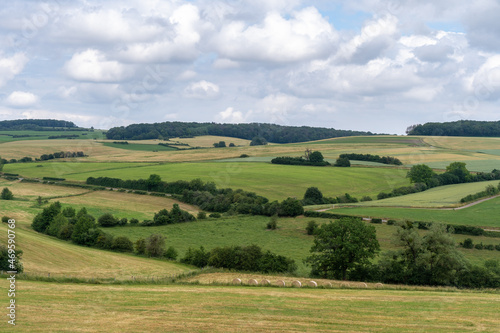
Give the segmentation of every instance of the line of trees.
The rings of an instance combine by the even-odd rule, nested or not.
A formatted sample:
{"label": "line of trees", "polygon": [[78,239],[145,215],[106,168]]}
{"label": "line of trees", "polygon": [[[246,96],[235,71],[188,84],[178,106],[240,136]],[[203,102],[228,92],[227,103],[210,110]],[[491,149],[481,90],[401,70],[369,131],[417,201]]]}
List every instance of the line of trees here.
{"label": "line of trees", "polygon": [[461,120],[460,121],[440,123],[434,122],[409,126],[405,132],[409,135],[420,135],[443,136],[458,136],[481,137],[500,137],[500,121],[483,121]]}
{"label": "line of trees", "polygon": [[495,169],[489,173],[479,172],[475,174],[471,174],[466,167],[466,163],[460,162],[454,162],[446,167],[446,172],[439,174],[435,173],[430,167],[424,164],[415,165],[408,171],[407,176],[413,184],[409,186],[400,187],[395,189],[389,193],[382,192],[377,195],[378,200],[382,199],[421,192],[434,187],[455,184],[495,180],[500,180],[500,170]]}
{"label": "line of trees", "polygon": [[310,127],[304,126],[300,127],[286,126],[259,123],[237,124],[200,123],[192,122],[162,122],[164,123],[144,124],[134,124],[124,127],[117,127],[111,128],[106,134],[106,138],[114,140],[131,140],[164,139],[178,137],[189,137],[205,135],[224,136],[252,140],[253,145],[260,145],[266,142],[285,143],[301,142],[324,139],[343,136],[366,135],[372,135],[372,132],[367,132]]}
{"label": "line of trees", "polygon": [[468,195],[460,200],[461,203],[465,203],[477,200],[483,198],[492,196],[497,195],[500,191],[500,182],[496,188],[492,185],[488,185],[485,190],[477,193]]}
{"label": "line of trees", "polygon": [[118,178],[100,177],[96,178],[90,177],[86,180],[87,184],[116,188],[124,188],[145,191],[150,191],[174,194],[178,200],[200,207],[202,210],[223,213],[227,212],[231,214],[246,214],[272,216],[272,215],[287,216],[295,216],[303,214],[303,208],[299,200],[289,198],[281,202],[276,201],[270,202],[267,198],[240,189],[234,190],[230,188],[222,189],[217,189],[215,183],[211,182],[204,182],[200,179],[195,179],[190,182],[186,181],[164,182],[159,175],[153,174],[148,179],[130,180],[123,180]]}
{"label": "line of trees", "polygon": [[79,129],[73,122],[61,120],[47,119],[21,119],[17,120],[8,120],[0,121],[0,130],[36,130],[34,131],[49,130],[51,131],[56,130],[65,130],[70,129],[72,130]]}
{"label": "line of trees", "polygon": [[394,157],[388,156],[384,156],[380,157],[379,155],[363,154],[350,153],[348,154],[343,154],[339,155],[339,158],[345,158],[349,160],[367,161],[380,163],[387,164],[398,165],[402,165],[403,163],[398,159]]}
{"label": "line of trees", "polygon": [[83,157],[87,157],[89,155],[85,155],[84,152],[80,151],[76,152],[68,152],[70,151],[65,152],[61,151],[62,152],[55,152],[51,154],[44,154],[34,160],[30,157],[24,157],[20,159],[12,159],[8,160],[4,159],[1,159],[1,163],[3,164],[20,163],[24,163],[36,161],[42,161],[54,159],[67,158]]}

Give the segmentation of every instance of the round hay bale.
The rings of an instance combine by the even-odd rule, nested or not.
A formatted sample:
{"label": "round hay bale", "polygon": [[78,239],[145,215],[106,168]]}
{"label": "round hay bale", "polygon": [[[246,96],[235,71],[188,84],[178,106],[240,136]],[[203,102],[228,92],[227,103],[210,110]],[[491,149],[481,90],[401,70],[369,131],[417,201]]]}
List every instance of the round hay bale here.
{"label": "round hay bale", "polygon": [[249,285],[258,285],[258,281],[254,279],[250,279],[248,282]]}
{"label": "round hay bale", "polygon": [[241,279],[237,278],[236,278],[232,280],[232,283],[236,285],[237,284],[241,284]]}
{"label": "round hay bale", "polygon": [[266,279],[265,279],[260,282],[262,286],[263,285],[270,285],[270,281]]}
{"label": "round hay bale", "polygon": [[342,282],[340,286],[344,288],[349,288],[350,287],[349,283]]}
{"label": "round hay bale", "polygon": [[292,284],[293,287],[298,287],[299,289],[302,285],[300,281],[296,280],[297,281],[293,281]]}
{"label": "round hay bale", "polygon": [[333,286],[331,282],[327,282],[325,285],[325,287],[329,288],[333,288]]}
{"label": "round hay bale", "polygon": [[366,288],[368,288],[368,285],[365,283],[361,283],[361,287]]}
{"label": "round hay bale", "polygon": [[281,280],[277,281],[276,285],[280,287],[285,287],[286,285],[285,281]]}
{"label": "round hay bale", "polygon": [[309,287],[317,287],[317,283],[314,281],[309,281],[308,284]]}
{"label": "round hay bale", "polygon": [[382,288],[384,285],[381,283],[377,283],[375,286],[378,288]]}

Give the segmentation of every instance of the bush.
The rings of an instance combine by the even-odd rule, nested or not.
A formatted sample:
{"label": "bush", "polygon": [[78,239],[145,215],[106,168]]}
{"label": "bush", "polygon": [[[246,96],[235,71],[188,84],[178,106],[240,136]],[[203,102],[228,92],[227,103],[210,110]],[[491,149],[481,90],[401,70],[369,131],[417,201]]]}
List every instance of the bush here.
{"label": "bush", "polygon": [[474,248],[480,250],[482,250],[484,247],[485,246],[481,243],[483,242],[480,243],[475,245]]}
{"label": "bush", "polygon": [[130,224],[133,225],[137,225],[139,222],[139,220],[135,218],[131,218],[133,219],[130,219]]}
{"label": "bush", "polygon": [[495,245],[489,244],[488,245],[484,245],[484,249],[492,251],[495,249],[494,246]]}
{"label": "bush", "polygon": [[128,220],[127,218],[120,218],[122,219],[118,220],[118,225],[121,226],[125,226],[127,224]]}
{"label": "bush", "polygon": [[397,222],[395,220],[391,219],[390,218],[387,222],[387,225],[393,225]]}
{"label": "bush", "polygon": [[9,217],[5,216],[2,217],[2,222],[5,223],[6,223],[11,219]]}
{"label": "bush", "polygon": [[472,249],[474,247],[473,242],[474,241],[470,238],[466,238],[462,244],[463,247],[468,249]]}
{"label": "bush", "polygon": [[13,194],[6,186],[2,191],[0,197],[3,200],[13,200],[14,198]]}
{"label": "bush", "polygon": [[148,256],[153,257],[160,257],[164,255],[165,249],[165,237],[159,234],[151,234],[146,240],[145,248],[145,252]]}
{"label": "bush", "polygon": [[241,153],[240,158],[247,158],[250,156],[247,154],[242,154]]}
{"label": "bush", "polygon": [[274,230],[277,229],[277,225],[278,217],[279,216],[273,215],[270,220],[267,224],[266,228],[270,230]]}
{"label": "bush", "polygon": [[360,201],[363,202],[370,201],[374,200],[369,196],[363,196]]}
{"label": "bush", "polygon": [[334,166],[339,167],[350,167],[351,165],[351,164],[348,158],[342,157],[344,158],[338,158],[335,163]]}
{"label": "bush", "polygon": [[113,227],[117,225],[118,225],[118,221],[112,214],[108,213],[104,214],[98,218],[98,222],[99,226],[104,227]]}
{"label": "bush", "polygon": [[370,222],[376,224],[382,224],[382,219],[378,218],[372,218]]}
{"label": "bush", "polygon": [[314,235],[318,227],[318,225],[314,220],[310,220],[312,221],[309,221],[305,229],[307,233],[307,235]]}
{"label": "bush", "polygon": [[146,243],[144,238],[139,238],[135,243],[135,250],[137,254],[145,254],[146,248]]}
{"label": "bush", "polygon": [[207,214],[205,212],[201,211],[199,213],[198,211],[197,218],[199,220],[205,219],[207,218]]}
{"label": "bush", "polygon": [[171,260],[176,260],[178,256],[178,252],[171,246],[165,251],[164,257]]}
{"label": "bush", "polygon": [[304,210],[302,205],[299,200],[291,198],[287,198],[287,199],[281,202],[279,206],[278,213],[279,216],[287,216],[294,217],[300,215],[304,213]]}
{"label": "bush", "polygon": [[212,213],[208,216],[211,218],[221,218],[221,214],[219,213]]}
{"label": "bush", "polygon": [[123,252],[132,252],[133,250],[133,244],[131,240],[128,237],[124,236],[119,236],[115,238],[114,237],[111,248],[116,251]]}

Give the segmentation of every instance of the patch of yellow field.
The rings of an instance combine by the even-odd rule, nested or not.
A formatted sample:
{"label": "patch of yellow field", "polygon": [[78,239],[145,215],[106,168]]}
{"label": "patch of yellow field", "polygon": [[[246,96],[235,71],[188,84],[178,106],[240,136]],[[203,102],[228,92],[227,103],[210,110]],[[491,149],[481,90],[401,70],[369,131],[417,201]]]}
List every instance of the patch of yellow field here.
{"label": "patch of yellow field", "polygon": [[40,183],[27,183],[19,181],[11,181],[1,178],[0,179],[0,187],[8,187],[13,193],[16,197],[20,197],[32,200],[40,196],[43,198],[46,197],[73,195],[84,193],[89,191],[87,189],[75,188],[71,187],[53,186]]}
{"label": "patch of yellow field", "polygon": [[229,146],[230,143],[234,143],[237,146],[249,146],[251,140],[248,140],[230,137],[218,136],[199,136],[192,138],[173,138],[168,141],[173,142],[178,142],[188,144],[192,147],[213,147],[213,144],[222,141],[226,142],[226,146]]}

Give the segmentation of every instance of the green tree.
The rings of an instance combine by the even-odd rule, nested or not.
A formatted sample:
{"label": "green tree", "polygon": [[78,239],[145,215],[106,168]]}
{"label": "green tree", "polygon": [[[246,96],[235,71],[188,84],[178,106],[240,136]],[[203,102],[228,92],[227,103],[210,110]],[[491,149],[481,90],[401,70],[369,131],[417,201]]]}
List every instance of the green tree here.
{"label": "green tree", "polygon": [[257,136],[253,138],[250,144],[250,146],[265,145],[267,145],[267,143],[266,139],[260,136]]}
{"label": "green tree", "polygon": [[412,167],[408,172],[406,176],[408,178],[410,178],[411,183],[426,183],[432,179],[435,174],[435,172],[428,166],[424,164],[413,165]]}
{"label": "green tree", "polygon": [[77,221],[74,227],[73,232],[71,237],[73,242],[77,244],[82,245],[90,246],[94,245],[99,235],[99,231],[96,224],[94,219],[88,215],[82,215]]}
{"label": "green tree", "polygon": [[117,225],[118,223],[118,219],[113,216],[113,215],[109,213],[106,213],[104,214],[98,218],[98,222],[99,226],[104,227],[113,227]]}
{"label": "green tree", "polygon": [[139,238],[135,243],[135,250],[137,254],[145,254],[146,250],[146,242],[144,238]]}
{"label": "green tree", "polygon": [[119,236],[115,238],[114,238],[112,242],[111,249],[121,252],[132,252],[133,250],[133,244],[131,240],[128,237],[124,236]]}
{"label": "green tree", "polygon": [[178,256],[178,252],[176,251],[174,247],[171,246],[165,251],[164,256],[166,258],[172,260],[176,260]]}
{"label": "green tree", "polygon": [[324,158],[321,152],[317,151],[313,151],[309,156],[309,161],[313,163],[320,163],[324,161]]}
{"label": "green tree", "polygon": [[147,190],[149,191],[153,191],[157,189],[161,182],[162,181],[160,176],[156,174],[151,174],[148,179],[147,182]]}
{"label": "green tree", "polygon": [[281,202],[279,206],[278,213],[279,216],[289,216],[294,217],[300,215],[304,213],[304,210],[302,205],[299,200],[292,198],[287,198],[287,199]]}
{"label": "green tree", "polygon": [[14,198],[13,194],[6,186],[2,191],[0,197],[3,200],[13,200]]}
{"label": "green tree", "polygon": [[62,227],[68,224],[68,221],[66,217],[61,213],[60,213],[52,220],[47,228],[46,232],[48,235],[57,237],[59,234]]}
{"label": "green tree", "polygon": [[454,175],[458,177],[461,183],[466,182],[469,180],[471,176],[469,171],[468,171],[466,167],[466,163],[460,162],[454,162],[452,163],[446,167],[446,172]]}
{"label": "green tree", "polygon": [[350,167],[351,165],[350,160],[348,158],[344,157],[339,157],[334,165],[334,166],[341,167]]}
{"label": "green tree", "polygon": [[314,243],[310,251],[313,254],[305,260],[311,265],[313,273],[325,278],[339,278],[346,280],[349,272],[358,267],[362,267],[368,264],[370,259],[375,257],[380,248],[378,241],[377,241],[375,228],[356,218],[342,218],[342,219],[322,225],[316,230]]}
{"label": "green tree", "polygon": [[304,205],[311,205],[320,204],[324,203],[324,200],[322,192],[316,187],[309,187],[305,192],[303,201]]}

